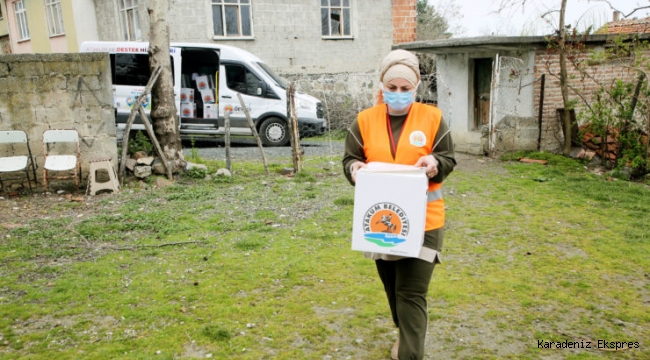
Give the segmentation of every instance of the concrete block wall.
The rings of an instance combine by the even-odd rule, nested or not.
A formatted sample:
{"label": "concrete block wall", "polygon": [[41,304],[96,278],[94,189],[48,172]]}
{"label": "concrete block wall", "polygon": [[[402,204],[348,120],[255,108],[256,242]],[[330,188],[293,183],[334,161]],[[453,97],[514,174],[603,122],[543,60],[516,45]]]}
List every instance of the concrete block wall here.
{"label": "concrete block wall", "polygon": [[[253,26],[253,37],[249,39],[214,39],[212,35],[213,31],[211,2],[207,0],[177,0],[170,3],[169,15],[170,40],[203,43],[217,43],[235,46],[246,50],[258,56],[280,74],[327,74],[365,72],[378,68],[381,60],[391,49],[393,42],[392,18],[395,0],[356,0],[351,2],[352,9],[352,39],[324,39],[321,35],[320,2],[312,0],[269,0],[252,2]],[[119,12],[111,0],[96,1],[99,41],[121,41]],[[149,21],[147,11],[148,1],[141,0],[139,9],[140,21],[145,42],[149,39]],[[415,0],[401,0],[397,3],[412,3],[414,22],[415,14]]]}
{"label": "concrete block wall", "polygon": [[[43,150],[42,135],[46,129],[73,129],[79,132],[82,157],[82,176],[87,177],[89,160],[100,158],[111,157],[114,166],[118,165],[115,121],[112,98],[109,54],[87,53],[32,54],[0,55],[0,130],[21,130],[26,131],[37,168],[37,177],[42,181]],[[5,148],[0,156],[11,153],[12,149]]]}
{"label": "concrete block wall", "polygon": [[[557,152],[562,151],[564,138],[560,120],[556,110],[564,107],[561,93],[559,77],[560,69],[558,52],[553,49],[539,49],[536,53],[535,77],[538,78],[542,74],[546,74],[545,84],[544,101],[542,112],[542,150]],[[579,91],[582,97],[588,101],[592,101],[596,92],[600,87],[599,83],[608,86],[616,79],[635,82],[638,76],[637,72],[623,62],[617,61],[586,65],[586,73],[590,76],[584,76],[568,61],[567,69],[570,86]],[[585,108],[583,100],[574,91],[569,90],[569,100],[577,100],[575,108],[576,116]],[[584,63],[589,59],[589,47],[583,52],[575,56],[573,61]],[[535,83],[535,115],[539,110],[540,82]]]}

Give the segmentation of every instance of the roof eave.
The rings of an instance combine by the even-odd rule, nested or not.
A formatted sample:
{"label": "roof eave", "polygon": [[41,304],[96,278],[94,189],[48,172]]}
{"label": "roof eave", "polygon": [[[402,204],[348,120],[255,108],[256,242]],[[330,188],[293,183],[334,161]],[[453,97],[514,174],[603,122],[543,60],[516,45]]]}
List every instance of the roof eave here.
{"label": "roof eave", "polygon": [[[550,36],[490,36],[459,38],[454,38],[426,41],[418,41],[394,45],[392,49],[403,49],[411,51],[438,54],[443,54],[464,52],[471,51],[507,51],[518,50],[525,48],[543,46],[547,46]],[[643,40],[650,39],[650,34],[599,34],[589,35],[581,39],[590,44],[594,44],[605,43],[621,36],[625,36],[629,37],[636,36]]]}

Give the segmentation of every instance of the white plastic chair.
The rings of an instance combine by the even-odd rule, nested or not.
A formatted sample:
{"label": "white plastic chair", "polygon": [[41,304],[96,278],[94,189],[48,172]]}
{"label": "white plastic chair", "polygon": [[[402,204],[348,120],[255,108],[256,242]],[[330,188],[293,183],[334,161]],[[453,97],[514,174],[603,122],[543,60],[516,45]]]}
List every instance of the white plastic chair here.
{"label": "white plastic chair", "polygon": [[[77,191],[78,191],[81,174],[81,155],[77,130],[46,130],[43,134],[44,175],[43,177],[44,191],[47,191],[48,179],[74,179]],[[72,174],[62,175],[53,175],[48,173],[50,172],[72,172]],[[69,143],[74,143],[76,147],[76,152],[70,149]],[[68,143],[66,147],[61,143]]]}
{"label": "white plastic chair", "polygon": [[[31,192],[32,191],[31,180],[36,184],[36,176],[33,158],[26,133],[18,130],[12,130],[10,131],[0,131],[0,144],[5,145],[7,151],[1,152],[0,159],[0,175],[17,172],[24,171],[25,175],[15,175],[11,177],[0,176],[0,186],[5,190],[3,180],[14,180],[26,178]],[[30,180],[30,166],[32,171],[33,176]],[[27,151],[19,149],[24,146]],[[8,151],[10,147],[12,151]]]}

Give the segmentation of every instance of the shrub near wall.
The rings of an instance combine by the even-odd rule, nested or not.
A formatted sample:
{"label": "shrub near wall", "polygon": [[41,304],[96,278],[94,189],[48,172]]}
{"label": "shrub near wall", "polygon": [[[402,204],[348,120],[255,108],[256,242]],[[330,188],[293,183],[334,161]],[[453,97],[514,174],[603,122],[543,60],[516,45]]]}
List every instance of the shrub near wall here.
{"label": "shrub near wall", "polygon": [[112,81],[110,75],[110,62],[108,54],[94,53],[71,53],[67,54],[30,54],[0,55],[0,130],[21,130],[27,133],[35,160],[39,179],[42,175],[42,134],[47,129],[73,129],[79,131],[82,156],[82,174],[87,173],[89,159],[111,157],[114,165],[117,164],[117,149],[114,111],[112,104]]}

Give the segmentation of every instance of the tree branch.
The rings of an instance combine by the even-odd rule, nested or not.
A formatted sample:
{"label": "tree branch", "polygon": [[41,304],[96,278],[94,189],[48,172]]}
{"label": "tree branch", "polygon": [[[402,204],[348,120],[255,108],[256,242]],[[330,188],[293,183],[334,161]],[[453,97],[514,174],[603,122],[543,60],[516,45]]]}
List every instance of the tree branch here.
{"label": "tree branch", "polygon": [[650,8],[650,6],[643,6],[635,8],[630,12],[626,14],[621,11],[613,6],[609,0],[591,0],[593,1],[606,3],[610,8],[610,9],[618,12],[622,14],[623,18],[627,18],[633,14],[637,11]]}

